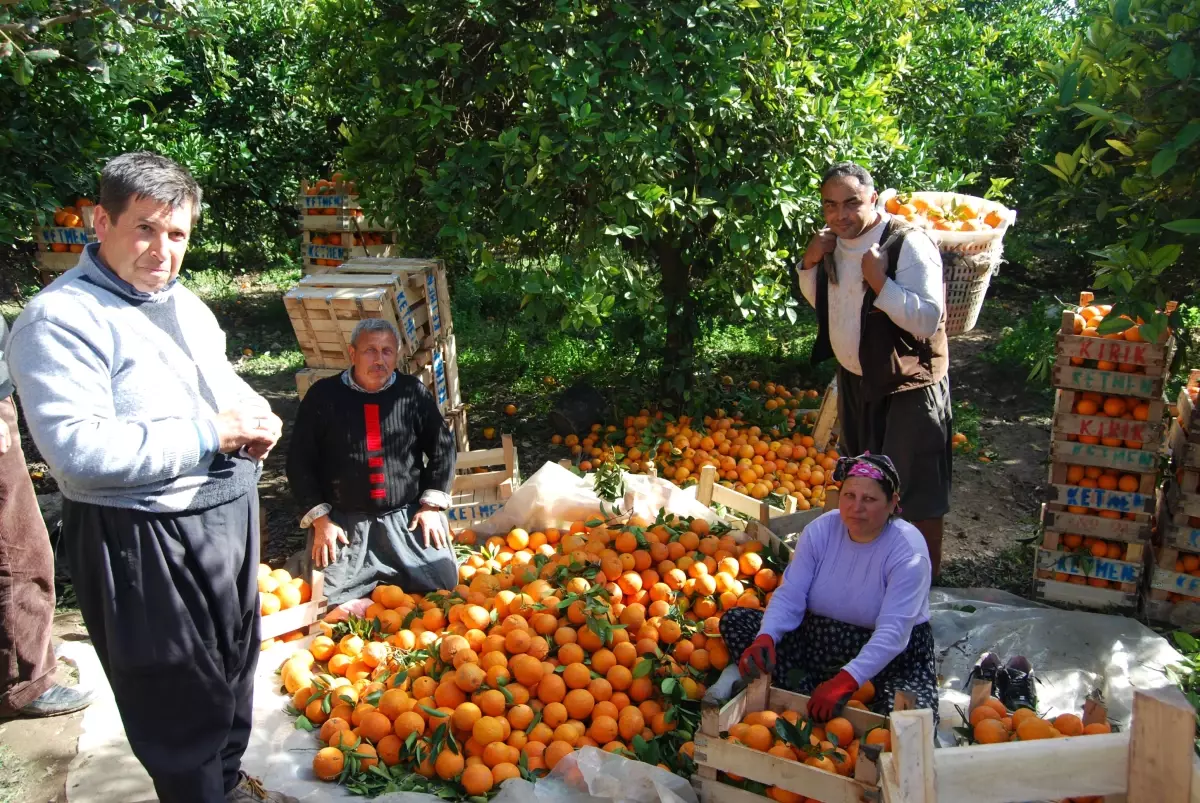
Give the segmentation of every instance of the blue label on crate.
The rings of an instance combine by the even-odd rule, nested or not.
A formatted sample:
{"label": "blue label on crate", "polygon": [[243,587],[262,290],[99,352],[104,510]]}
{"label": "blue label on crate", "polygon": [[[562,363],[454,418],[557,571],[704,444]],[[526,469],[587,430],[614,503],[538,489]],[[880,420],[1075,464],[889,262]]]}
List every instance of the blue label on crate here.
{"label": "blue label on crate", "polygon": [[1172,585],[1173,590],[1177,593],[1185,594],[1191,596],[1200,596],[1200,577],[1184,574],[1175,574]]}
{"label": "blue label on crate", "polygon": [[42,238],[44,242],[52,244],[82,245],[96,241],[94,235],[89,238],[85,228],[58,227],[41,229]]}
{"label": "blue label on crate", "polygon": [[1151,472],[1157,469],[1158,456],[1153,452],[1121,448],[1115,448],[1074,442],[1070,442],[1057,449],[1056,454],[1063,455],[1064,459],[1069,461],[1073,456],[1104,461],[1107,466],[1141,472]]}
{"label": "blue label on crate", "polygon": [[1119,583],[1138,583],[1139,577],[1138,566],[1128,563],[1113,561],[1105,559],[1071,554],[1064,554],[1057,558],[1054,570],[1063,573],[1081,574]]}
{"label": "blue label on crate", "polygon": [[1069,505],[1123,512],[1140,512],[1145,510],[1150,498],[1139,493],[1133,492],[1115,492],[1102,489],[1073,486],[1067,486],[1064,503]]}
{"label": "blue label on crate", "polygon": [[452,507],[447,511],[448,521],[463,523],[485,519],[497,512],[503,507],[503,503],[488,503],[474,504],[458,507]]}
{"label": "blue label on crate", "polygon": [[337,208],[346,204],[349,200],[346,196],[338,195],[304,195],[304,208]]}
{"label": "blue label on crate", "polygon": [[433,369],[435,381],[437,399],[438,405],[444,405],[448,400],[448,391],[446,382],[444,361],[440,352],[435,351],[433,358]]}
{"label": "blue label on crate", "polygon": [[435,334],[439,333],[441,330],[439,307],[439,301],[437,293],[435,272],[432,268],[426,271],[426,280],[428,304],[430,312],[430,317],[432,329]]}
{"label": "blue label on crate", "polygon": [[1172,545],[1190,551],[1200,552],[1200,528],[1193,528],[1179,527],[1173,533],[1169,540]]}
{"label": "blue label on crate", "polygon": [[345,253],[345,248],[341,246],[320,246],[305,244],[305,257],[312,259],[326,259],[343,260],[346,258]]}

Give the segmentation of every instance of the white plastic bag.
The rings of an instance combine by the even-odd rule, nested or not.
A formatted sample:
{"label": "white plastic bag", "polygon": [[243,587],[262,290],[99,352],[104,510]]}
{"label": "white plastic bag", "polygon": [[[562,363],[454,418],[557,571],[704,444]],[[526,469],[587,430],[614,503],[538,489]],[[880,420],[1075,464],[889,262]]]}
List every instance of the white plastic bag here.
{"label": "white plastic bag", "polygon": [[593,487],[594,473],[580,477],[556,463],[547,462],[516,490],[501,510],[474,529],[477,533],[486,536],[506,533],[513,528],[520,527],[530,531],[566,527],[572,522],[600,518],[608,519],[621,514],[635,513],[653,521],[663,507],[676,515],[703,518],[711,524],[719,520],[712,510],[696,500],[695,488],[682,489],[667,480],[646,475],[622,474],[627,495],[614,503],[606,502],[597,495]]}
{"label": "white plastic bag", "polygon": [[589,746],[563,757],[551,773],[534,784],[516,779],[505,782],[493,803],[527,803],[544,801],[558,803],[697,803],[697,797],[688,780],[657,767]]}

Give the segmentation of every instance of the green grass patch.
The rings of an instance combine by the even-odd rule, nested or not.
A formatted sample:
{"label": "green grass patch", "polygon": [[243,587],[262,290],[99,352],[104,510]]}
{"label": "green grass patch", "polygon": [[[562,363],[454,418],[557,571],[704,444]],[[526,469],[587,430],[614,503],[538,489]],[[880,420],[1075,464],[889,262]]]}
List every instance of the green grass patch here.
{"label": "green grass patch", "polygon": [[[1044,384],[1048,383],[1054,358],[1055,336],[1061,325],[1061,315],[1062,303],[1053,298],[1043,298],[1028,306],[1015,321],[1001,328],[999,341],[982,352],[982,358],[989,363],[1012,372],[1025,374],[1026,380],[1031,383]],[[992,318],[998,317],[999,312],[993,312]]]}
{"label": "green grass patch", "polygon": [[941,573],[934,583],[942,587],[965,588],[996,588],[1027,598],[1030,592],[1035,552],[1034,546],[1026,543],[1014,543],[995,553],[973,554],[956,559],[943,561]]}
{"label": "green grass patch", "polygon": [[260,353],[254,353],[249,356],[243,355],[235,364],[235,369],[240,376],[272,376],[284,372],[295,373],[305,366],[305,360],[303,354],[297,349],[290,349],[277,352],[267,351]]}

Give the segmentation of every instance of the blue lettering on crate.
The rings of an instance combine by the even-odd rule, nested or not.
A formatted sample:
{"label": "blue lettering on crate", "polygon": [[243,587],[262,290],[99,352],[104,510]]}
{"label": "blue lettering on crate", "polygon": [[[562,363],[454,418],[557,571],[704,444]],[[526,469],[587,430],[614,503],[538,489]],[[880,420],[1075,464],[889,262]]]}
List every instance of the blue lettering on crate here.
{"label": "blue lettering on crate", "polygon": [[450,522],[468,522],[488,518],[503,507],[503,503],[474,504],[463,506],[452,506],[447,512]]}
{"label": "blue lettering on crate", "polygon": [[1191,550],[1195,550],[1200,551],[1200,529],[1194,528],[1183,530],[1182,538],[1177,539],[1186,543],[1187,547]]}
{"label": "blue lettering on crate", "polygon": [[1175,574],[1173,584],[1175,592],[1186,594],[1190,596],[1196,596],[1200,595],[1200,577],[1196,577],[1188,574]]}
{"label": "blue lettering on crate", "polygon": [[1099,558],[1087,558],[1072,554],[1062,554],[1056,560],[1055,571],[1064,573],[1085,574],[1090,577],[1094,577],[1117,583],[1135,583],[1139,581],[1138,567],[1134,564],[1115,561]]}
{"label": "blue lettering on crate", "polygon": [[435,351],[433,357],[433,369],[437,394],[437,401],[439,405],[444,404],[448,401],[448,390],[446,381],[444,361],[440,351]]}
{"label": "blue lettering on crate", "polygon": [[304,204],[305,208],[333,208],[343,206],[346,202],[346,197],[339,195],[306,195],[304,198]]}
{"label": "blue lettering on crate", "polygon": [[83,245],[95,241],[94,237],[89,238],[86,229],[74,227],[53,227],[41,230],[43,242],[52,244]]}
{"label": "blue lettering on crate", "polygon": [[429,268],[426,272],[426,280],[428,303],[430,311],[431,325],[435,335],[441,331],[441,327],[439,307],[439,301],[437,293],[435,271]]}
{"label": "blue lettering on crate", "polygon": [[1093,508],[1124,512],[1144,511],[1150,498],[1134,492],[1113,492],[1102,489],[1067,486],[1065,504]]}
{"label": "blue lettering on crate", "polygon": [[306,250],[305,257],[312,259],[328,259],[345,260],[344,247],[340,246],[318,246],[310,244],[305,245]]}

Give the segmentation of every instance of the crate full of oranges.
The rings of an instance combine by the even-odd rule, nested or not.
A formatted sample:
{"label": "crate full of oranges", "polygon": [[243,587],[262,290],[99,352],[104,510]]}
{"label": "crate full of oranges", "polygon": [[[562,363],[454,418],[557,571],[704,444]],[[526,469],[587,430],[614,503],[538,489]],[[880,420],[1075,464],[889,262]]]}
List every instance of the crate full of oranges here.
{"label": "crate full of oranges", "polygon": [[86,198],[81,198],[73,205],[56,209],[51,220],[52,225],[34,227],[34,232],[37,245],[37,261],[41,269],[53,273],[62,272],[74,266],[85,245],[97,241],[93,225],[93,202]]}

